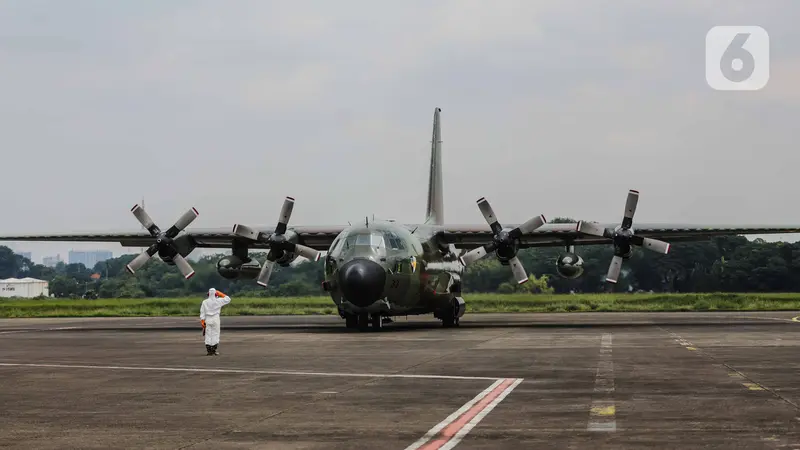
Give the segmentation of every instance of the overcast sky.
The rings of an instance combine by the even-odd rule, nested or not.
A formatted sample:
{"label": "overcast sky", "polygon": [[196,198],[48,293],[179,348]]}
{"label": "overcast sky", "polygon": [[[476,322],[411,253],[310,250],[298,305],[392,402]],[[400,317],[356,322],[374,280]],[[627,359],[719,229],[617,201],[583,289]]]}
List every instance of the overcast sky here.
{"label": "overcast sky", "polygon": [[[800,115],[800,3],[789,0],[762,2],[725,0],[503,1],[454,0],[444,1],[139,1],[131,2],[6,0],[0,4],[0,135],[5,192],[0,234],[138,229],[130,208],[144,197],[148,212],[165,229],[192,205],[201,213],[192,227],[231,227],[233,223],[274,224],[286,194],[297,198],[292,224],[341,224],[373,215],[416,224],[424,218],[433,109],[442,107],[445,219],[452,223],[483,223],[475,200],[486,195],[502,222],[521,222],[536,214],[602,221],[620,221],[628,188],[642,191],[636,221],[647,222],[799,224],[797,126]],[[706,32],[714,25],[760,25],[770,33],[771,78],[764,89],[753,92],[718,92],[706,85],[704,55]],[[117,254],[134,251],[117,245],[17,243],[11,248],[33,252],[34,259],[72,249],[109,248]]]}

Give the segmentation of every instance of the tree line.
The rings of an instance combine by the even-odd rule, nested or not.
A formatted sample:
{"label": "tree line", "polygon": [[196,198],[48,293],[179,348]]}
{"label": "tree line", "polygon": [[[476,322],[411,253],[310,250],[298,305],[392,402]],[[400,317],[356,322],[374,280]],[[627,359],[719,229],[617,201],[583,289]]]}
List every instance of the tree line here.
{"label": "tree line", "polygon": [[[179,297],[204,294],[211,286],[233,295],[258,297],[322,295],[323,262],[305,262],[286,268],[276,266],[266,290],[251,280],[226,280],[216,272],[216,263],[224,254],[206,256],[191,264],[197,273],[186,281],[176,268],[154,258],[134,275],[128,273],[124,266],[137,255],[125,255],[98,263],[95,267],[88,268],[81,264],[66,264],[62,262],[53,268],[37,264],[5,247],[0,245],[0,279],[30,277],[49,281],[51,294],[60,297],[98,296],[104,298]],[[800,243],[770,242],[758,239],[751,241],[742,236],[724,236],[698,242],[680,242],[672,244],[669,255],[660,255],[637,247],[631,259],[624,262],[621,277],[614,291],[697,292],[800,292]],[[510,268],[502,265],[491,255],[467,268],[463,276],[463,292],[506,293],[525,291],[529,292],[582,293],[603,292],[606,288],[604,279],[613,254],[613,246],[609,245],[576,246],[576,253],[584,259],[585,272],[582,277],[572,280],[562,278],[557,274],[556,259],[565,249],[557,247],[522,249],[518,255],[534,282],[519,286],[513,281]],[[263,262],[267,253],[253,253],[253,257]]]}

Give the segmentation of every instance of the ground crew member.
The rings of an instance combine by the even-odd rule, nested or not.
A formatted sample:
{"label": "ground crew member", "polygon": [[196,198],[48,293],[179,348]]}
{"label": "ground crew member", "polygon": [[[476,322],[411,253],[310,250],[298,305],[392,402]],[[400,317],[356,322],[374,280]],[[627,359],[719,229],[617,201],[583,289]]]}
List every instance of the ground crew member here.
{"label": "ground crew member", "polygon": [[220,339],[220,314],[222,307],[230,303],[230,297],[212,287],[208,292],[208,298],[204,299],[201,305],[200,312],[201,325],[203,329],[203,334],[205,338],[205,344],[207,351],[207,356],[215,355],[219,355],[217,350]]}

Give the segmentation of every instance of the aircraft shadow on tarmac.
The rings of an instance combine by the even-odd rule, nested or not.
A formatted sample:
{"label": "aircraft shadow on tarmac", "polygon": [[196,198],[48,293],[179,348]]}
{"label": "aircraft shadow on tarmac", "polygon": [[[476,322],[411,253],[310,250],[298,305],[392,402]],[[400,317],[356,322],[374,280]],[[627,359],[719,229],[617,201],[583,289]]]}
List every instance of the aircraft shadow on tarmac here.
{"label": "aircraft shadow on tarmac", "polygon": [[[438,322],[406,322],[402,321],[386,324],[382,329],[377,331],[370,329],[363,331],[345,328],[342,324],[334,323],[330,324],[316,323],[273,324],[229,325],[221,324],[224,332],[278,331],[288,333],[349,334],[407,332],[429,330],[440,330],[441,332],[454,333],[471,329],[499,329],[510,328],[535,329],[641,328],[667,326],[671,328],[682,327],[719,327],[738,328],[746,326],[773,326],[794,327],[798,325],[787,321],[750,319],[684,320],[676,318],[672,319],[651,320],[631,322],[616,321],[578,322],[502,322],[482,321],[470,323],[466,321],[456,328],[443,328]],[[196,332],[200,329],[196,326],[166,326],[96,326],[57,330],[61,332],[90,332],[94,331],[115,332]]]}

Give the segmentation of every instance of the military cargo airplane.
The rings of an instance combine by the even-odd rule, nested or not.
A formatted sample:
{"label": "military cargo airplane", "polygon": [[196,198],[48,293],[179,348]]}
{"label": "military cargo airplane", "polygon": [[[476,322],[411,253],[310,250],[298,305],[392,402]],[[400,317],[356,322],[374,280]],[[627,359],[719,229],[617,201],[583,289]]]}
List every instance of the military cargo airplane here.
{"label": "military cargo airplane", "polygon": [[[222,257],[217,264],[218,273],[226,279],[255,279],[258,284],[266,287],[275,264],[286,267],[300,256],[316,262],[324,256],[324,281],[321,288],[329,293],[347,327],[360,329],[381,328],[392,316],[432,314],[447,327],[457,326],[466,309],[461,279],[465,267],[491,253],[504,265],[509,267],[518,284],[528,281],[528,275],[517,257],[519,249],[541,246],[562,246],[565,250],[557,259],[557,272],[565,278],[578,278],[583,272],[583,260],[575,252],[575,245],[612,244],[614,252],[605,281],[616,284],[624,260],[630,258],[636,246],[660,253],[669,253],[670,242],[699,240],[722,235],[798,233],[800,226],[759,226],[654,224],[639,224],[634,231],[633,220],[640,192],[629,190],[621,224],[602,224],[586,221],[575,223],[546,223],[544,215],[537,215],[521,225],[501,224],[486,198],[477,199],[477,206],[486,221],[485,225],[448,225],[444,223],[442,164],[441,108],[435,108],[434,115],[426,215],[422,224],[402,224],[391,221],[372,221],[346,226],[288,226],[296,199],[286,197],[276,225],[265,229],[236,223],[231,229],[184,230],[199,214],[195,208],[190,209],[171,227],[162,232],[141,206],[136,205],[130,210],[145,229],[121,233],[88,233],[0,236],[0,241],[32,241],[117,242],[126,247],[149,247],[127,265],[128,272],[134,273],[156,254],[166,263],[177,267],[187,280],[195,273],[185,258],[196,248],[231,248],[231,255]],[[248,255],[249,249],[267,249],[268,253],[263,265]]]}

